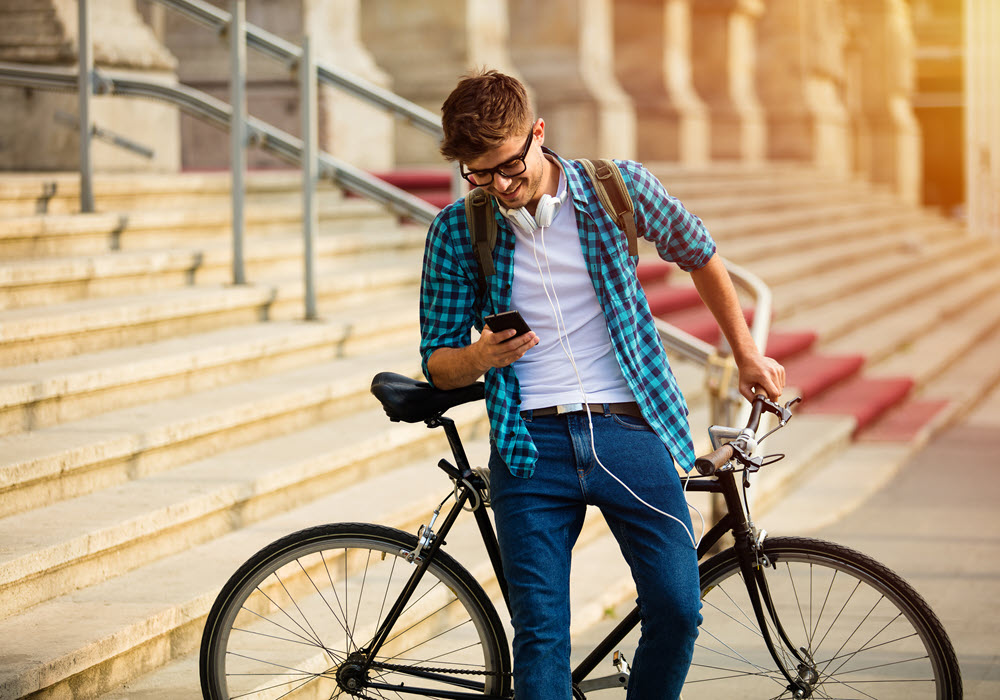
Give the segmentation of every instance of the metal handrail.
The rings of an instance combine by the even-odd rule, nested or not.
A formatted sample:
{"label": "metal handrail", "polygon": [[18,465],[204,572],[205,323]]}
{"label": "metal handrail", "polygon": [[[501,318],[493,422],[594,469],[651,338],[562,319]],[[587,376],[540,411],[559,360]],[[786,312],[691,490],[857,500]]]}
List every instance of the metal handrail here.
{"label": "metal handrail", "polygon": [[[193,116],[223,129],[229,129],[232,112],[231,106],[208,94],[187,86],[101,70],[96,72],[96,85],[98,94],[145,98],[168,102]],[[424,224],[430,224],[438,212],[438,208],[325,152],[320,152],[320,177],[329,177],[349,191],[380,203],[398,215],[408,217]],[[77,86],[77,71],[73,68],[47,67],[0,62],[0,84],[21,87],[62,91],[75,91]],[[301,140],[256,118],[250,117],[247,122],[251,142],[292,164],[300,163],[302,149]]]}
{"label": "metal handrail", "polygon": [[[444,135],[440,120],[435,114],[424,108],[358,76],[321,61],[315,61],[317,79],[373,106],[382,109],[440,141]],[[265,55],[293,70],[297,67],[302,58],[302,49],[295,44],[252,24],[244,23],[244,33],[247,47]],[[200,0],[149,0],[181,14],[221,35],[228,33],[232,20],[231,13]],[[467,189],[457,167],[451,169],[451,192],[454,199],[462,197]]]}
{"label": "metal handrail", "polygon": [[[732,355],[720,353],[719,349],[662,319],[655,317],[654,321],[665,348],[683,359],[707,368],[706,381],[710,390],[710,410],[712,423],[724,425],[739,425],[745,423],[751,407],[747,402],[740,403],[740,395],[733,381],[738,379],[736,372],[726,370],[726,365],[734,365]],[[722,259],[735,285],[751,294],[754,300],[754,317],[750,327],[751,336],[760,352],[765,353],[769,334],[773,304],[771,290],[761,279],[744,268],[727,260]],[[734,406],[742,406],[738,416],[731,415]]]}
{"label": "metal handrail", "polygon": [[[419,129],[439,139],[444,135],[439,118],[428,110],[357,76],[317,60],[316,65],[319,80],[334,86],[360,99],[388,111]],[[302,57],[302,48],[252,24],[246,24],[246,46],[287,65],[290,70],[294,70]],[[200,0],[150,0],[180,13],[220,34],[227,32],[231,21],[231,13]]]}

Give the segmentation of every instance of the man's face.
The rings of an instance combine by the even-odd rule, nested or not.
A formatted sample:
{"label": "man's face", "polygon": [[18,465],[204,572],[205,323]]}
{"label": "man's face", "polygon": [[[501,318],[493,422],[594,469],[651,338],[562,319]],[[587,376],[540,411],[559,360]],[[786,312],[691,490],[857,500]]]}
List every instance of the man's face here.
{"label": "man's face", "polygon": [[[480,185],[490,194],[496,197],[503,206],[510,209],[528,206],[530,211],[540,198],[544,159],[541,147],[544,137],[544,122],[540,119],[533,124],[530,138],[524,133],[509,137],[499,146],[463,164],[467,171],[492,171],[492,182]],[[505,175],[500,172],[516,172],[519,166],[518,159],[524,153],[524,171],[512,176]],[[478,184],[489,175],[480,178],[472,177],[473,184]],[[494,170],[499,167],[500,171]]]}

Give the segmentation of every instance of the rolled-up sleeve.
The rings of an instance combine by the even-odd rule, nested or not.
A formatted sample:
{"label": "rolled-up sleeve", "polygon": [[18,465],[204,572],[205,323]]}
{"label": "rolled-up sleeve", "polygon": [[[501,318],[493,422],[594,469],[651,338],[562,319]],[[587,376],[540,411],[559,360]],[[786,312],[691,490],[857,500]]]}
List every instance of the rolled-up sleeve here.
{"label": "rolled-up sleeve", "polygon": [[658,179],[643,166],[635,162],[623,161],[622,165],[630,177],[625,178],[630,187],[632,198],[635,204],[637,229],[639,234],[656,245],[660,258],[675,263],[683,270],[689,272],[700,268],[707,264],[716,251],[716,245],[700,218],[689,212],[678,199],[668,194]]}
{"label": "rolled-up sleeve", "polygon": [[476,290],[469,273],[462,265],[463,249],[455,240],[456,232],[465,232],[464,213],[455,204],[439,213],[429,230],[425,245],[419,304],[419,315],[421,339],[420,346],[423,373],[432,385],[433,381],[427,366],[428,359],[435,350],[446,347],[455,348],[464,347],[471,342]]}

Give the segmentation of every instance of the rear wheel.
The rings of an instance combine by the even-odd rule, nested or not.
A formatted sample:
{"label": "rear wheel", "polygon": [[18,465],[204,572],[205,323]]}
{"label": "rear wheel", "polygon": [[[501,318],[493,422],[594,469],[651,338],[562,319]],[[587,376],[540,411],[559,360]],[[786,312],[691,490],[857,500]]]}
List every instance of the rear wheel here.
{"label": "rear wheel", "polygon": [[[768,629],[786,669],[809,682],[810,694],[804,697],[897,700],[960,700],[963,692],[956,655],[942,625],[923,599],[902,578],[875,561],[851,549],[819,540],[803,538],[775,538],[764,541],[766,563],[762,570],[782,628],[805,663],[801,663],[781,641],[776,624],[769,619]],[[683,692],[685,700],[704,698],[796,698],[765,647],[734,550],[728,549],[700,565],[704,622],[700,629],[692,665]]]}
{"label": "rear wheel", "polygon": [[364,652],[416,567],[403,554],[417,546],[414,535],[389,528],[365,524],[336,524],[312,528],[291,534],[260,551],[236,572],[220,593],[207,620],[202,642],[200,665],[203,692],[206,698],[254,698],[417,697],[417,689],[467,693],[467,697],[500,696],[509,693],[510,665],[506,636],[493,606],[477,581],[451,557],[438,551],[384,644],[369,664]]}

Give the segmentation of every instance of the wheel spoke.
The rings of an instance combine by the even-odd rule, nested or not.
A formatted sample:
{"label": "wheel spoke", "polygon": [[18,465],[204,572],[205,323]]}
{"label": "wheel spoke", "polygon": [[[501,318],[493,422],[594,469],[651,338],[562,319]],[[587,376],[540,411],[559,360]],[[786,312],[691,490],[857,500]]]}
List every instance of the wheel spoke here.
{"label": "wheel spoke", "polygon": [[330,526],[312,529],[265,547],[223,590],[220,597],[227,605],[212,612],[207,622],[202,667],[216,673],[207,680],[219,697],[275,698],[297,696],[308,683],[311,697],[334,698],[357,696],[398,700],[411,697],[408,679],[419,678],[419,693],[463,689],[471,695],[504,695],[509,687],[509,659],[504,632],[477,582],[443,551],[432,560],[378,650],[365,645],[385,623],[386,616],[412,579],[402,553],[413,547],[412,536],[376,526]]}
{"label": "wheel spoke", "polygon": [[[771,538],[764,542],[764,553],[774,565],[760,569],[757,589],[764,604],[764,624],[774,646],[774,658],[766,647],[742,579],[735,550],[728,550],[702,565],[703,621],[684,691],[685,700],[711,700],[722,697],[791,698],[788,681],[775,660],[798,682],[807,684],[812,698],[866,700],[887,695],[911,700],[934,700],[955,695],[950,684],[958,665],[938,622],[928,629],[933,614],[907,584],[882,566],[846,548],[804,538]],[[948,651],[928,641],[943,639]]]}

